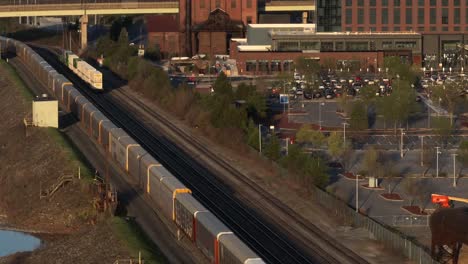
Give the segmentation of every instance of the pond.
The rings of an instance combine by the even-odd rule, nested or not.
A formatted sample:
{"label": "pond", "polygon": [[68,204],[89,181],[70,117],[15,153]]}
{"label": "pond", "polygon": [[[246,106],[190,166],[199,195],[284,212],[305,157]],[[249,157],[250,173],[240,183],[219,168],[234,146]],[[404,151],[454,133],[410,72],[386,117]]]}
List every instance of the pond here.
{"label": "pond", "polygon": [[33,236],[20,232],[10,231],[4,230],[0,230],[0,257],[5,256],[19,252],[31,251],[39,247],[41,243],[39,239]]}

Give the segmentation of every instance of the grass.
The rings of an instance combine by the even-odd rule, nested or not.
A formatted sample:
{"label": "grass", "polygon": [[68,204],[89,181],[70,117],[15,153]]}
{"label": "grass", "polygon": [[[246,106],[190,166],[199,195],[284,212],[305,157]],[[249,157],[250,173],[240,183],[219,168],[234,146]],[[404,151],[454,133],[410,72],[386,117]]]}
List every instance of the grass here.
{"label": "grass", "polygon": [[9,75],[9,77],[14,84],[15,86],[19,88],[21,93],[25,99],[29,102],[32,102],[34,96],[33,92],[29,89],[28,89],[26,85],[21,78],[20,78],[18,73],[15,68],[14,68],[4,60],[0,60],[0,65],[3,69],[7,71]]}
{"label": "grass", "polygon": [[133,258],[137,259],[140,251],[141,255],[145,263],[160,264],[169,263],[165,256],[161,253],[159,249],[148,237],[135,221],[131,217],[129,220],[119,217],[114,217],[112,220],[112,225],[118,236],[120,240],[124,242],[129,250]]}

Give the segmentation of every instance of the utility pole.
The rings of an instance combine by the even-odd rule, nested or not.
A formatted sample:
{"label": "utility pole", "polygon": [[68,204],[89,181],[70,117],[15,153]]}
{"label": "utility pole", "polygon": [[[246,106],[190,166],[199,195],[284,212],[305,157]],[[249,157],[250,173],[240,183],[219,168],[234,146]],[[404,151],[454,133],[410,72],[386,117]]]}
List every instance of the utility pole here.
{"label": "utility pole", "polygon": [[286,139],[286,156],[288,156],[289,141],[290,139],[288,136]]}
{"label": "utility pole", "polygon": [[347,125],[349,124],[345,122],[341,123],[343,124],[343,146],[346,147],[346,125]]}
{"label": "utility pole", "polygon": [[453,158],[453,187],[456,187],[456,158],[457,154],[455,153],[452,154]]}
{"label": "utility pole", "polygon": [[400,155],[402,159],[404,155],[403,154],[403,137],[405,134],[403,131],[405,130],[402,128],[400,128],[401,132],[400,145]]}
{"label": "utility pole", "polygon": [[424,166],[424,159],[423,161],[424,157],[424,136],[420,136],[421,142],[421,148],[420,165],[423,166]]}
{"label": "utility pole", "polygon": [[320,102],[319,105],[319,130],[322,130],[322,124],[321,126],[322,121],[321,116],[321,106],[324,106],[325,104],[324,102]]}
{"label": "utility pole", "polygon": [[258,126],[259,134],[259,152],[261,155],[262,151],[262,143],[261,130],[261,126],[263,125],[259,124]]}
{"label": "utility pole", "polygon": [[439,152],[440,147],[436,147],[436,178],[438,178],[439,174],[439,154],[441,154],[440,150]]}
{"label": "utility pole", "polygon": [[356,209],[356,213],[360,212],[359,211],[359,196],[358,183],[359,175],[355,175],[356,179],[356,187],[355,185],[356,191],[355,190],[356,195],[355,199],[356,201],[355,207]]}

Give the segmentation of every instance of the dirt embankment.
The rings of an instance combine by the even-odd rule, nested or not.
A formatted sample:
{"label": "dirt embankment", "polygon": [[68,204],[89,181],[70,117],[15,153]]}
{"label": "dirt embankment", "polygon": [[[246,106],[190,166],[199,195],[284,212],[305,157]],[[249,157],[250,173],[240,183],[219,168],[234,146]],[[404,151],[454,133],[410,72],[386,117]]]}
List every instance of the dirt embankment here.
{"label": "dirt embankment", "polygon": [[[0,110],[2,118],[0,124],[0,226],[4,226],[37,232],[44,242],[40,249],[30,253],[20,253],[8,257],[0,258],[0,263],[112,263],[117,259],[128,258],[129,254],[124,242],[116,236],[112,221],[96,214],[92,204],[93,196],[90,191],[89,181],[76,179],[59,189],[50,199],[46,198],[40,199],[40,190],[48,189],[63,175],[77,175],[79,164],[59,133],[52,129],[28,128],[28,136],[25,135],[25,129],[23,125],[23,119],[31,110],[31,104],[14,84],[11,75],[0,64]],[[90,224],[91,220],[98,218],[97,225]]]}

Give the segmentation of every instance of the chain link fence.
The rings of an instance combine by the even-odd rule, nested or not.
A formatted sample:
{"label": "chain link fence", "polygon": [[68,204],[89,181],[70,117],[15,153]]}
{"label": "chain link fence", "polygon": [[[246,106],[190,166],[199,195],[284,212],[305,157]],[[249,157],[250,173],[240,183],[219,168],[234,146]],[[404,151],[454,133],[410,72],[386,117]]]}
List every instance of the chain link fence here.
{"label": "chain link fence", "polygon": [[429,226],[429,215],[420,216],[404,215],[389,215],[387,216],[372,216],[372,219],[376,220],[381,223],[395,227],[425,227]]}
{"label": "chain link fence", "polygon": [[[329,209],[339,218],[344,221],[345,224],[354,226],[364,228],[374,235],[375,238],[380,241],[386,246],[394,250],[402,252],[408,258],[418,264],[436,264],[440,263],[432,259],[429,249],[415,240],[410,238],[403,233],[399,231],[387,224],[379,222],[359,213],[356,213],[354,209],[350,207],[344,202],[331,194],[317,188],[315,192],[314,191],[315,200],[325,207]],[[403,221],[401,223],[411,223],[420,221],[427,224],[428,220],[418,219],[403,219],[397,218],[394,220]]]}

